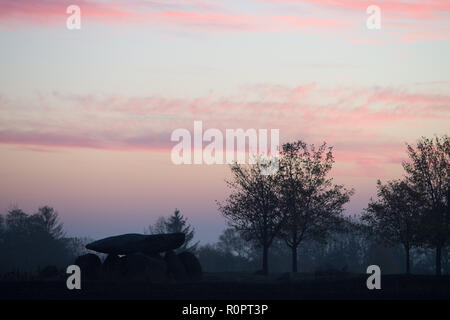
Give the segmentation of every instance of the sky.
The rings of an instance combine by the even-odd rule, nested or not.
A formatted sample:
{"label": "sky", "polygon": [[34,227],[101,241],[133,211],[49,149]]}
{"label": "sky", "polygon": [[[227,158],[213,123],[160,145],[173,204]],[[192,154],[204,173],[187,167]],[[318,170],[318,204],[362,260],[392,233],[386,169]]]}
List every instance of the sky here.
{"label": "sky", "polygon": [[[226,222],[217,209],[216,201],[223,201],[229,192],[224,181],[230,174],[227,165],[174,165],[171,160],[171,151],[175,144],[170,138],[175,129],[184,128],[192,132],[194,121],[202,121],[204,129],[280,129],[280,142],[302,140],[308,143],[333,145],[336,162],[332,174],[334,181],[357,191],[346,208],[346,214],[359,214],[376,193],[376,179],[384,181],[403,176],[401,163],[406,157],[405,143],[413,143],[422,136],[450,134],[450,1],[428,0],[195,0],[153,1],[0,0],[0,214],[16,206],[32,214],[41,205],[52,205],[59,213],[68,235],[95,238],[131,232],[140,233],[160,216],[169,216],[177,207],[195,228],[197,238],[203,243],[216,241]],[[81,11],[81,29],[69,30],[66,25],[69,5],[78,5]],[[381,29],[369,29],[366,23],[371,14],[365,11],[371,5],[379,6],[381,14]]]}

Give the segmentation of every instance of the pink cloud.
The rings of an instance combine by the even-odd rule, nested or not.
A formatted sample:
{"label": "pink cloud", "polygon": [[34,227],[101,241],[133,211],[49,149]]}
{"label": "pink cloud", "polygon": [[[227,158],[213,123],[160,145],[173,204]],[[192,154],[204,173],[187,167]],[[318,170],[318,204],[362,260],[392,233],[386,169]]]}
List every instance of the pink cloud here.
{"label": "pink cloud", "polygon": [[[356,27],[356,22],[348,21],[340,19],[325,19],[309,17],[302,17],[291,15],[284,15],[282,16],[275,16],[271,18],[275,25],[281,25],[290,27],[296,29],[305,29],[326,28],[332,30],[336,28],[343,29],[347,29],[351,27]],[[284,30],[289,30],[285,28]]]}
{"label": "pink cloud", "polygon": [[295,3],[302,4],[307,3],[318,6],[325,9],[347,9],[356,10],[364,13],[369,5],[377,5],[388,18],[399,18],[425,20],[432,19],[437,19],[439,13],[450,11],[450,3],[445,0],[422,0],[418,1],[392,0],[383,0],[374,2],[370,0],[261,0],[262,2],[285,3]]}
{"label": "pink cloud", "polygon": [[[374,4],[369,0],[279,0],[241,1],[249,3],[239,9],[230,3],[219,3],[199,0],[149,1],[116,1],[80,0],[75,3],[82,9],[82,18],[87,23],[98,23],[116,26],[155,25],[168,29],[173,28],[198,32],[275,32],[280,33],[307,32],[341,34],[349,43],[362,44],[382,44],[393,41],[408,43],[414,42],[448,40],[449,25],[445,25],[449,18],[450,5],[448,1],[429,0],[421,1],[411,1],[389,0],[377,2],[382,11],[383,37],[368,37],[360,32],[361,23],[365,21],[367,6]],[[44,0],[40,1],[28,0],[0,0],[0,24],[8,26],[25,26],[29,25],[52,26],[56,24],[64,25],[67,16],[66,9],[74,1],[64,0]],[[260,2],[268,2],[274,5],[273,10],[268,10]],[[301,10],[292,9],[295,4],[302,5]],[[304,5],[308,6],[307,11],[302,10]]]}
{"label": "pink cloud", "polygon": [[[17,131],[0,130],[0,144],[13,145],[19,145],[30,146],[29,150],[41,152],[44,150],[48,152],[58,149],[86,148],[90,149],[109,150],[138,151],[165,151],[169,150],[167,135],[163,134],[154,133],[144,136],[138,136],[130,138],[124,137],[118,133],[113,139],[100,133],[93,134],[80,132],[80,133],[67,134],[63,132],[44,132],[15,130]],[[40,147],[46,147],[46,149],[38,148]]]}
{"label": "pink cloud", "polygon": [[75,2],[67,0],[45,0],[41,1],[27,0],[2,0],[0,3],[0,16],[3,24],[26,25],[30,24],[47,25],[53,25],[56,23],[64,22],[69,15],[66,12],[68,6],[75,4],[81,8],[82,17],[91,20],[96,20],[104,22],[111,22],[126,19],[129,21],[140,17],[135,12],[127,10],[123,6],[119,6],[117,2],[109,3],[94,1],[81,0]]}
{"label": "pink cloud", "polygon": [[[404,155],[404,141],[412,142],[422,135],[429,135],[432,127],[438,135],[449,131],[445,125],[450,121],[450,96],[413,92],[404,88],[384,87],[358,88],[327,88],[314,83],[293,87],[265,84],[242,87],[233,95],[224,97],[210,94],[193,99],[172,98],[159,96],[137,97],[127,97],[115,95],[79,95],[56,93],[43,98],[37,107],[17,108],[10,102],[0,106],[0,144],[19,145],[40,149],[89,148],[105,150],[142,151],[169,151],[175,144],[169,140],[173,129],[184,128],[192,131],[193,120],[203,120],[205,128],[217,128],[223,130],[230,128],[280,129],[282,142],[299,138],[308,142],[320,143],[324,140],[335,147],[337,162],[352,163],[363,171],[380,172],[385,165],[399,163]],[[64,113],[59,112],[61,106],[66,106]],[[0,101],[9,101],[5,98]]]}
{"label": "pink cloud", "polygon": [[[123,2],[116,1],[106,2],[81,0],[76,3],[81,9],[82,18],[89,22],[123,25],[128,24],[132,25],[139,24],[156,24],[168,27],[187,27],[204,32],[225,30],[230,31],[265,32],[289,32],[320,27],[330,30],[348,27],[352,25],[347,21],[309,17],[299,17],[291,15],[280,15],[264,14],[258,11],[258,7],[251,15],[245,12],[238,12],[229,8],[224,8],[214,5],[209,5],[201,1],[189,0],[166,2],[141,2],[137,1]],[[63,23],[68,16],[65,9],[74,2],[67,0],[47,0],[41,1],[25,0],[21,1],[9,0],[1,0],[0,5],[1,24],[19,26],[33,24],[46,26]]]}
{"label": "pink cloud", "polygon": [[[450,96],[434,94],[416,93],[403,89],[389,87],[383,88],[378,87],[354,89],[341,87],[332,89],[319,87],[315,83],[294,87],[263,85],[241,87],[236,96],[224,97],[217,97],[212,94],[194,99],[169,98],[160,96],[138,97],[129,98],[116,96],[107,97],[99,96],[83,96],[54,94],[59,100],[76,102],[80,107],[86,105],[93,106],[94,111],[111,114],[116,113],[125,115],[152,116],[170,116],[172,121],[181,118],[191,120],[201,118],[218,123],[228,119],[235,121],[235,114],[241,114],[243,122],[250,120],[255,123],[264,123],[266,114],[276,114],[279,119],[298,117],[302,119],[318,120],[332,122],[333,126],[364,125],[365,128],[394,123],[422,120],[450,120],[448,112],[450,104]],[[321,102],[321,98],[325,98],[331,102]]]}
{"label": "pink cloud", "polygon": [[[351,34],[342,34],[350,43],[359,44],[383,44],[394,41],[395,42],[410,43],[428,41],[440,41],[449,39],[450,2],[445,0],[381,0],[376,2],[369,0],[259,0],[259,2],[270,3],[276,8],[280,10],[289,10],[301,13],[305,5],[308,5],[309,12],[309,16],[313,16],[328,15],[341,22],[352,22],[354,32]],[[357,30],[361,24],[365,22],[365,18],[368,17],[366,10],[370,5],[376,5],[381,9],[382,29],[380,32],[383,36],[377,37],[369,36],[366,34],[358,34]]]}
{"label": "pink cloud", "polygon": [[410,32],[406,32],[401,36],[400,41],[407,43],[413,43],[425,41],[438,40],[446,40],[450,39],[450,35],[448,32],[447,34],[441,33],[443,34],[429,32],[425,31],[412,31]]}
{"label": "pink cloud", "polygon": [[67,135],[61,132],[55,133],[45,133],[34,131],[28,131],[16,130],[12,131],[6,130],[2,130],[0,133],[0,143],[5,144],[13,144],[22,145],[54,147],[72,147],[95,148],[103,149],[104,147],[100,142],[95,139],[78,134]]}

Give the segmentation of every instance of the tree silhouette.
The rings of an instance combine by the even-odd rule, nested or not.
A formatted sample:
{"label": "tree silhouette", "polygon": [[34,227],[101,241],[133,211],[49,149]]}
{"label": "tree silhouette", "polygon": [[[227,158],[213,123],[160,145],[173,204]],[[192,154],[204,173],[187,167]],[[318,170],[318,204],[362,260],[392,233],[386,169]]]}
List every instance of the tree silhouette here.
{"label": "tree silhouette", "polygon": [[29,224],[28,215],[20,209],[18,208],[12,208],[8,213],[5,220],[6,222],[6,226],[9,232],[18,234],[19,235],[26,235],[28,232],[28,228]]}
{"label": "tree silhouette", "polygon": [[377,187],[377,191],[378,200],[370,202],[361,219],[367,223],[377,238],[390,245],[401,244],[405,251],[405,257],[406,273],[410,274],[410,251],[412,247],[419,244],[418,237],[418,233],[420,225],[420,208],[421,202],[420,195],[411,188],[406,181],[398,180],[390,181],[384,185],[378,180]]}
{"label": "tree silhouette", "polygon": [[5,228],[5,223],[4,219],[5,220],[3,216],[1,214],[0,217],[0,238],[1,240],[4,234]]}
{"label": "tree silhouette", "polygon": [[231,254],[239,258],[243,258],[247,259],[251,256],[253,248],[242,238],[238,230],[232,228],[228,228],[223,231],[223,233],[219,236],[219,240],[217,244],[217,248],[221,251],[225,253]]}
{"label": "tree silhouette", "polygon": [[0,270],[5,271],[10,271],[17,268],[23,271],[36,271],[39,267],[43,267],[49,265],[61,266],[66,264],[73,258],[69,249],[68,251],[68,242],[64,235],[63,229],[59,221],[57,212],[52,208],[46,206],[39,209],[37,213],[29,215],[18,208],[13,208],[7,213],[6,217],[1,219],[0,246]]}
{"label": "tree silhouette", "polygon": [[32,218],[37,225],[45,232],[50,235],[55,239],[60,239],[64,237],[63,225],[59,221],[59,217],[57,212],[52,208],[48,206],[44,206],[39,208],[37,213],[32,216]]}
{"label": "tree silhouette", "polygon": [[435,259],[435,271],[437,275],[441,275],[441,270],[442,250],[450,243],[450,212],[449,208],[450,178],[450,138],[446,135],[441,137],[437,136],[433,139],[423,137],[414,145],[407,144],[407,149],[409,160],[403,162],[403,166],[406,173],[406,179],[416,193],[421,195],[422,204],[421,205],[421,237],[423,242],[430,248],[434,248],[436,252]]}
{"label": "tree silhouette", "polygon": [[233,191],[223,203],[217,202],[220,211],[227,220],[229,225],[237,229],[247,241],[252,241],[263,249],[262,262],[262,270],[264,274],[268,274],[268,251],[275,237],[279,235],[282,223],[282,218],[279,213],[278,204],[277,191],[276,193],[278,175],[267,175],[265,172],[269,164],[264,164],[260,161],[256,161],[256,163],[247,165],[243,164],[231,164],[232,180],[226,181],[227,185]]}
{"label": "tree silhouette", "polygon": [[187,223],[187,219],[183,217],[178,209],[175,209],[174,214],[167,219],[166,224],[166,229],[168,233],[175,233],[180,232],[185,234],[185,241],[183,245],[177,250],[182,251],[186,250],[191,251],[195,251],[198,245],[198,242],[191,244],[194,237],[195,231],[191,225]]}
{"label": "tree silhouette", "polygon": [[280,187],[279,191],[280,207],[284,217],[284,221],[281,235],[292,252],[292,271],[297,273],[297,250],[300,243],[306,239],[313,239],[319,241],[324,241],[330,232],[339,225],[344,204],[348,202],[354,190],[347,190],[341,185],[334,185],[332,179],[327,177],[332,167],[334,160],[331,147],[327,147],[326,142],[317,148],[313,145],[309,146],[301,141],[287,143],[282,146],[280,162]]}
{"label": "tree silhouette", "polygon": [[167,218],[159,217],[155,224],[149,226],[147,231],[151,234],[174,233],[185,233],[185,243],[176,251],[196,251],[199,242],[192,243],[195,233],[194,228],[187,222],[187,218],[180,214],[180,210],[176,208],[173,214]]}
{"label": "tree silhouette", "polygon": [[157,220],[153,225],[149,225],[147,231],[146,229],[146,233],[153,234],[162,234],[167,232],[166,225],[166,218],[165,218],[161,216]]}

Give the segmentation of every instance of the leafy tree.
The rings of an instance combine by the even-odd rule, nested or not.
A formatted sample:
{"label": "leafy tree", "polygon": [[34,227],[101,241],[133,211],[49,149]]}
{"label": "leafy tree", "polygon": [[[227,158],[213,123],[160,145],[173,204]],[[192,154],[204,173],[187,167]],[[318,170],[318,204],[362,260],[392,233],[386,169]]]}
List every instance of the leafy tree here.
{"label": "leafy tree", "polygon": [[228,187],[233,191],[223,203],[217,202],[220,211],[224,217],[228,220],[228,224],[238,230],[242,235],[246,241],[253,241],[257,246],[262,247],[262,270],[264,274],[268,274],[268,255],[269,249],[275,237],[279,235],[282,223],[282,218],[279,213],[277,191],[276,193],[278,175],[266,175],[266,169],[271,165],[257,160],[255,164],[235,164],[231,165],[232,179],[226,182]]}
{"label": "leafy tree", "polygon": [[378,179],[377,188],[377,195],[378,199],[375,201],[371,200],[362,218],[369,226],[377,238],[389,245],[401,244],[405,251],[405,259],[406,273],[410,274],[410,251],[412,247],[419,244],[418,239],[418,234],[420,219],[420,194],[418,194],[410,187],[406,181],[398,180],[390,181],[384,185]]}
{"label": "leafy tree", "polygon": [[281,235],[292,251],[292,271],[297,273],[297,248],[306,239],[313,239],[319,241],[324,241],[332,230],[337,227],[342,219],[343,205],[348,202],[354,190],[347,190],[344,186],[333,184],[333,180],[328,175],[334,162],[331,148],[325,142],[317,149],[313,144],[309,146],[301,141],[283,144],[280,161],[280,187],[279,191],[280,207],[284,217],[284,221]]}
{"label": "leafy tree", "polygon": [[435,271],[437,275],[441,275],[441,269],[442,251],[450,242],[450,211],[449,207],[450,193],[450,140],[449,136],[445,135],[441,137],[437,136],[433,139],[423,137],[414,145],[407,144],[408,160],[403,162],[403,166],[406,173],[406,179],[416,193],[421,195],[421,231],[422,241],[429,247],[435,249]]}

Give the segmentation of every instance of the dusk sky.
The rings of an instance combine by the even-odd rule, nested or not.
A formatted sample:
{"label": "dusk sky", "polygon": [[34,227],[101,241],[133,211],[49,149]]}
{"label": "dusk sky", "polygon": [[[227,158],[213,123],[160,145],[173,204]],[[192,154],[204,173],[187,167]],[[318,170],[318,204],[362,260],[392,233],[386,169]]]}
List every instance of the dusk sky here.
{"label": "dusk sky", "polygon": [[[226,199],[228,191],[224,181],[229,175],[228,165],[173,165],[169,152],[175,144],[169,139],[176,128],[193,129],[194,120],[203,121],[204,128],[231,129],[280,129],[280,142],[298,140],[318,144],[324,141],[333,146],[336,162],[332,172],[334,180],[356,190],[345,214],[359,214],[375,194],[376,181],[401,177],[406,151],[405,142],[414,143],[419,137],[450,134],[450,1],[426,0],[201,0],[153,1],[0,0],[0,208],[2,215],[15,205],[32,214],[41,205],[52,205],[59,213],[68,235],[96,238],[130,232],[140,233],[160,216],[169,216],[177,207],[195,228],[197,237],[203,243],[216,241],[225,224],[214,201]],[[66,8],[71,4],[81,7],[81,30],[68,30]],[[366,7],[377,4],[381,10],[381,30],[368,30]]]}

